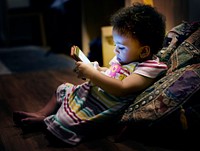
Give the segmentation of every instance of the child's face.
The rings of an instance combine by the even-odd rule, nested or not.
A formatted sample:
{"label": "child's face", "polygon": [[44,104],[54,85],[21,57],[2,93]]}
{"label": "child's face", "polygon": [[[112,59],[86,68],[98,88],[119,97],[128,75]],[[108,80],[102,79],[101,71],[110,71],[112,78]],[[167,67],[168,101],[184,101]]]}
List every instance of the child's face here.
{"label": "child's face", "polygon": [[140,57],[140,49],[142,45],[140,43],[137,39],[134,39],[131,37],[124,36],[118,33],[117,31],[113,30],[113,39],[115,44],[115,48],[114,51],[116,55],[118,61],[122,64],[127,64],[127,63],[139,61]]}

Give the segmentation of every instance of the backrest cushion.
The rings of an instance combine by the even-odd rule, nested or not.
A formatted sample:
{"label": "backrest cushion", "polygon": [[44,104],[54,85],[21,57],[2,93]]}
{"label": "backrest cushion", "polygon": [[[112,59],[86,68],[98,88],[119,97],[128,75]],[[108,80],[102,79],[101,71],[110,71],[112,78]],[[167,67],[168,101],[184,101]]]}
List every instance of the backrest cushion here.
{"label": "backrest cushion", "polygon": [[170,73],[159,80],[137,97],[133,104],[130,105],[124,114],[121,120],[123,122],[134,122],[145,123],[148,125],[150,125],[158,120],[159,120],[172,113],[173,112],[182,105],[188,101],[190,97],[196,93],[199,93],[200,89],[200,63],[196,64],[190,65],[187,66]]}
{"label": "backrest cushion", "polygon": [[170,57],[169,61],[170,63],[169,70],[168,68],[168,73],[175,71],[177,69],[179,69],[188,65],[193,65],[191,64],[199,63],[200,61],[200,28],[193,33],[183,42],[177,47]]}
{"label": "backrest cushion", "polygon": [[160,59],[161,61],[166,63],[170,68],[171,64],[171,59],[170,61],[171,56],[180,45],[184,41],[193,33],[200,27],[200,21],[195,21],[197,22],[190,22],[192,23],[184,22],[183,22],[180,24],[171,29],[166,35],[164,39],[163,48],[159,51],[157,55]]}

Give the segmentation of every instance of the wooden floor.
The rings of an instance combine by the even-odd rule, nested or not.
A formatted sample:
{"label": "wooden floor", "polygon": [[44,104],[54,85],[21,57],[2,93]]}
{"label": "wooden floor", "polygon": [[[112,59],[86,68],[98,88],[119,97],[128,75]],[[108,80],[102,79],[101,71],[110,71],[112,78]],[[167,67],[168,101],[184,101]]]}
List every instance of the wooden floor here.
{"label": "wooden floor", "polygon": [[35,111],[41,108],[46,102],[50,98],[57,86],[65,81],[71,82],[77,84],[84,81],[77,79],[75,75],[71,72],[66,70],[57,70],[52,71],[50,70],[48,71],[34,72],[11,74],[13,75],[1,75],[0,78],[0,151],[70,151],[133,151],[178,151],[178,149],[170,149],[167,147],[160,147],[156,145],[147,144],[143,142],[138,142],[137,140],[127,139],[121,141],[117,143],[112,141],[109,137],[98,138],[84,142],[79,145],[75,147],[57,146],[52,146],[42,131],[33,131],[26,133],[20,128],[15,126],[12,120],[12,114],[14,110]]}

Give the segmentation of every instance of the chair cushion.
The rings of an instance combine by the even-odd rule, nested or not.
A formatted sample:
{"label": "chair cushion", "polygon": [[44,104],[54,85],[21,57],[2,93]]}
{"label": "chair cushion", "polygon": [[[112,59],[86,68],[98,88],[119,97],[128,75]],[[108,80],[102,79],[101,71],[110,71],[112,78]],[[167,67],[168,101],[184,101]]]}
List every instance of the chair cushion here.
{"label": "chair cushion", "polygon": [[159,80],[137,97],[133,104],[130,105],[124,114],[121,121],[124,122],[140,122],[148,124],[148,125],[153,123],[158,120],[168,115],[174,111],[189,100],[191,96],[195,94],[200,92],[200,63],[196,64],[190,65],[187,66],[170,73]]}
{"label": "chair cushion", "polygon": [[194,33],[178,46],[177,50],[176,48],[175,50],[171,56],[169,61],[171,65],[170,65],[168,70],[167,72],[169,73],[186,66],[189,65],[193,64],[198,63],[200,62],[200,28],[199,29],[194,32]]}
{"label": "chair cushion", "polygon": [[189,23],[187,22],[183,22],[180,24],[171,29],[167,34],[164,39],[163,48],[159,51],[157,55],[160,59],[161,61],[166,63],[170,68],[171,64],[170,58],[171,56],[181,43],[184,41],[193,33],[200,27],[200,21],[196,21],[196,22]]}

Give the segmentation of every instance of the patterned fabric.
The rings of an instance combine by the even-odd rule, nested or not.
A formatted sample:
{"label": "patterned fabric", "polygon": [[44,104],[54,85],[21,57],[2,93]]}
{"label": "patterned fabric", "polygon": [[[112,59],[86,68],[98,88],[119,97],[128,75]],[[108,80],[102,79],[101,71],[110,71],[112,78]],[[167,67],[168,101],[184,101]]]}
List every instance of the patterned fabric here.
{"label": "patterned fabric", "polygon": [[[167,35],[165,40],[165,44],[163,48],[158,54],[161,60],[168,64],[169,68],[165,76],[163,77],[137,97],[134,101],[128,108],[124,114],[121,120],[122,122],[145,123],[148,125],[150,125],[163,118],[170,115],[183,106],[184,106],[184,109],[192,108],[192,106],[189,106],[190,102],[195,100],[190,100],[191,96],[198,94],[200,91],[200,22],[187,23],[185,22],[173,28]],[[170,40],[166,40],[170,37]]]}
{"label": "patterned fabric", "polygon": [[195,64],[184,67],[163,77],[152,86],[145,90],[142,94],[138,96],[133,104],[129,106],[129,107],[125,113],[122,118],[122,122],[140,122],[148,124],[146,125],[150,125],[152,124],[158,120],[170,114],[176,110],[187,101],[193,94],[197,93],[200,89],[200,62],[199,64]]}
{"label": "patterned fabric", "polygon": [[159,51],[157,55],[160,59],[160,61],[164,62],[170,67],[172,63],[171,64],[170,58],[171,56],[180,44],[186,39],[194,32],[200,27],[200,21],[195,21],[197,22],[187,23],[189,22],[184,22],[179,25],[176,26],[169,31],[166,36],[164,40],[163,48]]}
{"label": "patterned fabric", "polygon": [[200,28],[197,30],[188,38],[177,48],[171,56],[170,59],[171,65],[168,71],[168,73],[172,72],[176,70],[186,66],[187,65],[195,64],[200,62]]}
{"label": "patterned fabric", "polygon": [[[84,136],[90,133],[97,131],[99,126],[110,123],[110,124],[119,121],[115,121],[124,111],[130,103],[131,100],[136,97],[136,94],[131,95],[124,97],[116,97],[109,94],[104,91],[98,87],[94,85],[89,82],[86,82],[81,85],[76,86],[69,83],[66,83],[59,86],[57,90],[57,100],[61,105],[61,106],[55,115],[52,115],[44,119],[47,126],[47,129],[51,132],[56,136],[65,142],[70,144],[75,145],[81,141]],[[118,79],[124,79],[120,77],[122,77],[131,75],[134,71],[137,64],[135,63],[131,63],[128,65],[118,66],[120,63],[116,64],[116,61],[112,62],[111,68],[105,73],[109,76]],[[162,71],[166,69],[166,65],[162,70],[149,70],[148,72],[152,72],[157,75]],[[154,68],[160,67],[159,59],[157,61],[157,66],[154,61]],[[152,68],[151,63],[149,63],[150,68]],[[153,75],[150,73],[147,75]]]}

